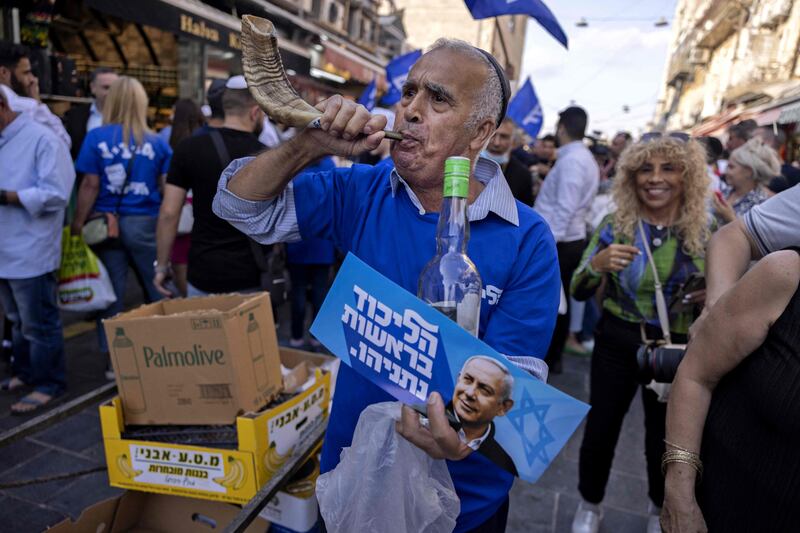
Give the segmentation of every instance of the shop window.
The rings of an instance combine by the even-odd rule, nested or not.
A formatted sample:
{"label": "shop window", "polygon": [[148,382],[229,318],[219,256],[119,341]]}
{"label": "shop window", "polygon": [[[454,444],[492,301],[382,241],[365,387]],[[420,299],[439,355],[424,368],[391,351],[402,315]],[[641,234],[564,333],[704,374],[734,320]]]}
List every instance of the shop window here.
{"label": "shop window", "polygon": [[328,11],[328,22],[332,24],[337,24],[339,17],[339,6],[335,3],[332,2],[329,6]]}
{"label": "shop window", "polygon": [[364,42],[373,42],[372,29],[372,23],[368,20],[364,20],[362,23],[362,34]]}
{"label": "shop window", "polygon": [[361,13],[359,9],[351,7],[349,14],[348,29],[349,36],[354,40],[360,39],[363,34],[361,19]]}

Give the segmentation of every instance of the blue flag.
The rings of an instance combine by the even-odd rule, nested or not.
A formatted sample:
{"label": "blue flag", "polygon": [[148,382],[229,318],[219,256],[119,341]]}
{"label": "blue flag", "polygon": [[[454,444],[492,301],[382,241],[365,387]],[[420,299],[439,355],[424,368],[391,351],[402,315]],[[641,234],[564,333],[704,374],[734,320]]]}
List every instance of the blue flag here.
{"label": "blue flag", "polygon": [[391,106],[400,101],[402,88],[410,70],[416,61],[422,56],[422,50],[417,50],[398,57],[387,64],[386,69],[386,76],[389,87],[387,94],[382,98],[381,104],[387,106]]}
{"label": "blue flag", "polygon": [[377,86],[376,81],[374,78],[367,86],[362,94],[356,102],[366,107],[367,110],[372,111],[376,104]]}
{"label": "blue flag", "polygon": [[474,19],[481,19],[505,15],[528,15],[536,19],[539,24],[566,48],[568,48],[568,38],[550,9],[540,0],[464,0]]}
{"label": "blue flag", "polygon": [[520,89],[510,102],[507,114],[517,125],[526,131],[529,135],[535,139],[541,129],[543,122],[543,112],[532,84],[529,77]]}

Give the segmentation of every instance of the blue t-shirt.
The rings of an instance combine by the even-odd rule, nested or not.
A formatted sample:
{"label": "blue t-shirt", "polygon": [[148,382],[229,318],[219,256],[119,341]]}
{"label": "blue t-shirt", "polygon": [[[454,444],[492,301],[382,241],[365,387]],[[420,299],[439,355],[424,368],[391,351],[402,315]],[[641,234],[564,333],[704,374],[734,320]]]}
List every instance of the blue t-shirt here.
{"label": "blue t-shirt", "polygon": [[[155,134],[146,134],[143,144],[136,148],[134,138],[129,139],[129,145],[125,146],[122,137],[122,126],[118,124],[110,124],[88,131],[75,164],[77,171],[86,174],[94,174],[100,176],[100,189],[92,210],[100,212],[116,212],[122,215],[148,215],[157,216],[162,199],[159,190],[159,177],[168,171],[172,151],[168,144]],[[125,186],[124,196],[120,203],[120,196],[130,168],[131,174]],[[135,156],[131,165],[130,162],[135,148]]]}
{"label": "blue t-shirt", "polygon": [[[423,267],[435,254],[435,234],[438,217],[436,213],[420,214],[401,184],[393,198],[390,182],[392,164],[374,167],[356,165],[351,168],[301,175],[292,182],[299,228],[302,238],[329,238],[338,249],[350,251],[388,278],[416,295],[419,275]],[[560,293],[560,277],[554,239],[544,220],[529,207],[517,202],[519,227],[490,212],[484,219],[471,222],[468,253],[481,275],[485,292],[482,303],[479,336],[497,351],[509,355],[543,357],[547,352],[555,322]],[[478,526],[491,517],[505,500],[513,482],[513,476],[479,453],[472,453],[464,460],[447,463],[461,503],[456,531],[467,531]],[[322,472],[332,470],[339,461],[341,449],[350,445],[360,413],[370,404],[394,400],[390,395],[343,364],[339,371],[334,400],[322,455]]]}
{"label": "blue t-shirt", "polygon": [[[289,243],[286,245],[287,253],[287,262],[291,264],[312,264],[329,265],[334,263],[335,257],[335,249],[333,243],[328,239],[310,238],[294,243]],[[335,163],[331,157],[324,157],[316,163],[303,169],[302,173],[311,173],[332,170],[336,168]]]}

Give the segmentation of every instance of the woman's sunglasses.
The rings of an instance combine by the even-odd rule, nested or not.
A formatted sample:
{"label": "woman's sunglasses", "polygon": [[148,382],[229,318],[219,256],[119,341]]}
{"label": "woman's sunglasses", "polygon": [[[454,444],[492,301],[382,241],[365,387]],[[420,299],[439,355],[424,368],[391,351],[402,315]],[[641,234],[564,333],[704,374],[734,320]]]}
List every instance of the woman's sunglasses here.
{"label": "woman's sunglasses", "polygon": [[[642,135],[640,139],[640,142],[644,143],[653,141],[664,137],[663,132],[648,132]],[[688,142],[691,138],[689,134],[681,132],[671,132],[665,135],[668,137],[674,138],[682,142]]]}

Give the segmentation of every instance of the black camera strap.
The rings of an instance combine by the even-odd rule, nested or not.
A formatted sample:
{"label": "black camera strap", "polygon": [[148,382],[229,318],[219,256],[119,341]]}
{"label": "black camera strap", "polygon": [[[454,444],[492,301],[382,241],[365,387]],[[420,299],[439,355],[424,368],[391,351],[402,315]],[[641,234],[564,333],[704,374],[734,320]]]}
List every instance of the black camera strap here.
{"label": "black camera strap", "polygon": [[643,224],[640,218],[638,223],[643,245],[654,277],[656,308],[660,325],[662,330],[663,337],[666,344],[671,344],[671,340],[669,318],[666,302],[654,259],[651,252],[647,236],[644,230]]}

